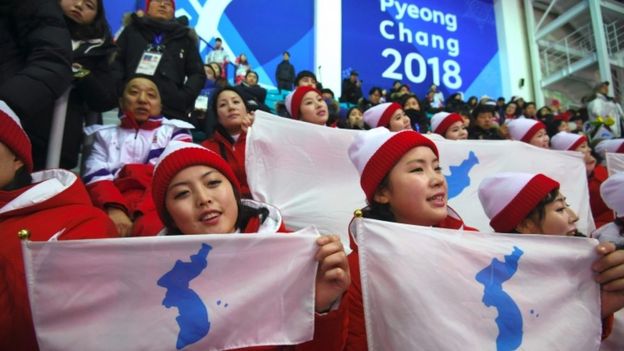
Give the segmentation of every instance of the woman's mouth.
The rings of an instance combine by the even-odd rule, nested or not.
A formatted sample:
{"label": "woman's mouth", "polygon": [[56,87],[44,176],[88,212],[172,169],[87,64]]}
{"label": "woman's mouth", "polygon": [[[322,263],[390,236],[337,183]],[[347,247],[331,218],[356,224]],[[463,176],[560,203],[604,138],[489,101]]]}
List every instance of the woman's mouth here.
{"label": "woman's mouth", "polygon": [[427,198],[427,202],[431,203],[434,207],[442,207],[446,206],[446,202],[445,193],[439,193]]}
{"label": "woman's mouth", "polygon": [[205,225],[207,225],[211,226],[216,225],[219,221],[221,214],[220,212],[216,211],[209,211],[207,212],[203,212],[200,217],[199,220],[201,222]]}

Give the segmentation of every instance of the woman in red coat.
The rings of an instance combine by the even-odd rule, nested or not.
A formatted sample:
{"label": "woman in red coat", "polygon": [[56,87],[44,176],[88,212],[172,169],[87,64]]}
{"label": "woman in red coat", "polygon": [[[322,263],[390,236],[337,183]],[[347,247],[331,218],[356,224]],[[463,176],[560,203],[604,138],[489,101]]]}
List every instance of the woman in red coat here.
{"label": "woman in red coat", "polygon": [[0,350],[37,350],[38,346],[31,316],[21,249],[18,234],[28,235],[30,240],[41,241],[109,237],[115,236],[117,231],[104,212],[92,206],[88,193],[79,178],[72,173],[64,170],[48,170],[31,173],[33,165],[30,141],[21,127],[18,117],[4,102],[0,101],[0,222],[2,240],[0,251]]}
{"label": "woman in red coat", "polygon": [[[181,234],[254,233],[266,231],[284,231],[284,226],[274,208],[251,200],[241,200],[239,183],[231,168],[219,155],[198,145],[174,141],[167,146],[155,168],[152,188],[154,202],[158,212],[166,226],[166,230],[160,234],[169,235]],[[342,350],[346,336],[346,303],[342,301],[339,308],[334,309],[350,283],[350,279],[347,259],[338,236],[323,236],[316,240],[319,247],[316,255],[319,265],[316,279],[315,304],[316,311],[314,340],[293,347],[294,350]],[[276,347],[252,348],[256,350],[278,350],[284,347]]]}
{"label": "woman in red coat", "polygon": [[[475,230],[464,225],[463,221],[447,204],[448,190],[446,181],[439,163],[437,146],[432,141],[417,132],[408,130],[395,133],[381,127],[357,134],[349,149],[349,157],[361,175],[360,184],[367,198],[368,206],[361,211],[363,217],[399,223],[464,230]],[[351,244],[352,252],[348,257],[353,282],[347,293],[349,301],[349,333],[347,343],[347,350],[367,350],[367,345],[360,275],[357,239],[351,233]]]}
{"label": "woman in red coat", "polygon": [[582,153],[586,168],[587,173],[590,207],[596,228],[598,228],[614,220],[613,213],[604,202],[600,194],[600,186],[608,177],[608,172],[605,166],[597,164],[596,158],[592,155],[592,151],[588,144],[587,136],[565,132],[560,132],[552,137],[551,144],[551,148],[556,150],[577,151]]}
{"label": "woman in red coat", "polygon": [[241,188],[241,196],[244,198],[251,198],[251,194],[248,186],[245,165],[246,132],[252,121],[252,116],[248,105],[240,88],[236,87],[227,86],[220,89],[213,94],[211,105],[212,112],[217,118],[216,124],[211,138],[203,142],[202,145],[207,148],[220,155],[229,165],[233,171]]}
{"label": "woman in red coat", "polygon": [[[576,229],[577,215],[566,203],[564,195],[560,193],[558,182],[542,174],[519,173],[512,172],[498,174],[485,178],[479,186],[479,197],[486,213],[490,219],[490,224],[496,232],[507,233],[534,234],[569,236],[585,236]],[[603,339],[607,337],[611,331],[613,320],[613,313],[624,307],[624,250],[616,250],[614,243],[607,242],[596,245],[596,251],[599,256],[590,268],[596,273],[595,279],[597,283],[601,284],[601,313],[603,320]]]}

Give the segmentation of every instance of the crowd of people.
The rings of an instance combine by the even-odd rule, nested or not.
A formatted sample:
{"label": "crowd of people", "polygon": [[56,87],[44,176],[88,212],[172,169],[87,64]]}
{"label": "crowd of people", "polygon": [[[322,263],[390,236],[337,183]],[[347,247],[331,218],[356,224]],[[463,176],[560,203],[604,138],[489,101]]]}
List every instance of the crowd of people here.
{"label": "crowd of people", "polygon": [[[289,232],[277,208],[252,198],[245,167],[246,138],[256,110],[275,111],[277,115],[321,126],[360,130],[347,153],[358,173],[366,202],[356,216],[397,223],[471,231],[468,214],[461,215],[448,206],[448,189],[436,143],[425,134],[434,133],[446,139],[515,140],[548,149],[581,152],[585,164],[592,215],[598,228],[595,233],[580,233],[576,226],[579,217],[566,203],[558,181],[542,174],[518,173],[493,174],[480,184],[478,196],[495,232],[595,237],[601,239],[592,269],[601,288],[601,312],[604,339],[609,336],[614,314],[624,306],[624,173],[609,176],[603,161],[607,152],[624,153],[624,139],[620,138],[624,115],[620,106],[608,93],[608,82],[599,83],[583,109],[563,111],[557,100],[542,108],[519,97],[492,99],[486,96],[465,98],[458,92],[447,97],[433,84],[421,100],[406,83],[396,81],[389,90],[374,86],[364,98],[359,73],[353,70],[343,82],[341,97],[337,100],[330,89],[323,88],[312,71],[295,72],[288,51],[274,73],[278,90],[289,93],[276,106],[266,106],[266,91],[243,53],[236,58],[235,84],[230,85],[226,77],[227,56],[219,38],[205,61],[200,58],[196,36],[183,20],[174,18],[175,0],[146,0],[145,11],[130,15],[116,40],[109,31],[102,0],[23,0],[0,6],[3,60],[0,65],[0,227],[5,238],[0,254],[0,276],[0,350],[38,350],[29,303],[18,233],[39,241],[140,236],[277,232]],[[315,259],[320,263],[315,286],[315,332],[313,340],[295,347],[299,350],[365,350],[367,345],[357,240],[351,239],[352,254],[347,256],[338,235],[320,236]],[[69,89],[69,98],[60,169],[44,169],[54,101]],[[100,113],[118,107],[119,125],[103,125]],[[82,149],[85,134],[92,140],[92,146]],[[205,112],[202,118],[192,118],[198,110]],[[72,171],[82,159],[82,171]],[[206,136],[198,139],[196,129]]]}

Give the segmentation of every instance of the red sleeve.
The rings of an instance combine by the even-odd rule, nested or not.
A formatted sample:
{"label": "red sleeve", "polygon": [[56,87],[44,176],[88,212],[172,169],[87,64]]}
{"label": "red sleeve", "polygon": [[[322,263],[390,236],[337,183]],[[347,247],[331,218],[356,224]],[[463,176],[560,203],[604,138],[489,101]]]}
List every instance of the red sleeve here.
{"label": "red sleeve", "polygon": [[315,320],[314,340],[296,346],[294,350],[301,351],[315,351],[317,350],[330,351],[334,350],[339,351],[344,349],[347,336],[349,302],[344,293],[342,300],[338,309],[322,315],[316,313]]}
{"label": "red sleeve", "polygon": [[66,231],[60,236],[60,240],[85,239],[110,238],[119,236],[115,225],[105,213],[99,209],[85,206],[85,207],[76,210],[74,214],[77,221],[68,225]]}
{"label": "red sleeve", "polygon": [[91,184],[87,186],[87,189],[94,205],[99,208],[104,209],[106,204],[112,204],[118,206],[122,208],[127,212],[128,210],[128,206],[125,199],[119,190],[114,184],[113,181],[107,180],[103,180]]}
{"label": "red sleeve", "polygon": [[353,251],[348,257],[350,270],[352,279],[351,285],[347,292],[347,298],[349,306],[348,317],[349,322],[348,327],[348,336],[345,350],[350,351],[364,351],[368,349],[365,322],[360,274],[359,263],[359,256],[357,251]]}

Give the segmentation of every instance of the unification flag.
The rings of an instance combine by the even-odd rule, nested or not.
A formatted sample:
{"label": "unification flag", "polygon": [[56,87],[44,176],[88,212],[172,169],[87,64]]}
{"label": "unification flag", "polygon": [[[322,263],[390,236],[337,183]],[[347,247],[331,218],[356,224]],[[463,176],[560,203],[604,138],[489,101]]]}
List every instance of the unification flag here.
{"label": "unification flag", "polygon": [[601,335],[599,286],[593,279],[591,265],[598,256],[595,252],[596,240],[586,238],[532,235],[476,233],[407,225],[357,218],[353,225],[358,247],[368,344],[370,350],[491,350],[500,351],[523,350],[599,350]]}
{"label": "unification flag", "polygon": [[[246,152],[246,170],[253,198],[279,207],[287,225],[298,228],[314,225],[322,232],[339,234],[348,248],[347,228],[354,210],[366,206],[365,196],[360,186],[359,174],[349,159],[347,149],[358,131],[325,127],[273,115],[257,110],[255,120],[247,135]],[[589,233],[595,228],[590,209],[586,173],[581,153],[568,151],[545,150],[522,142],[514,141],[446,140],[435,134],[425,134],[434,140],[439,150],[441,163],[448,185],[449,205],[460,214],[466,224],[482,231],[491,231],[488,219],[478,199],[478,186],[484,177],[501,172],[525,172],[542,173],[558,181],[571,207],[581,217],[577,225],[582,232]]]}
{"label": "unification flag", "polygon": [[318,232],[314,229],[306,229],[292,234],[219,234],[42,242],[24,241],[23,246],[28,288],[35,329],[41,350],[218,350],[263,345],[287,345],[298,344],[312,339],[314,330],[314,288],[317,263],[314,258],[318,247],[315,242]]}

